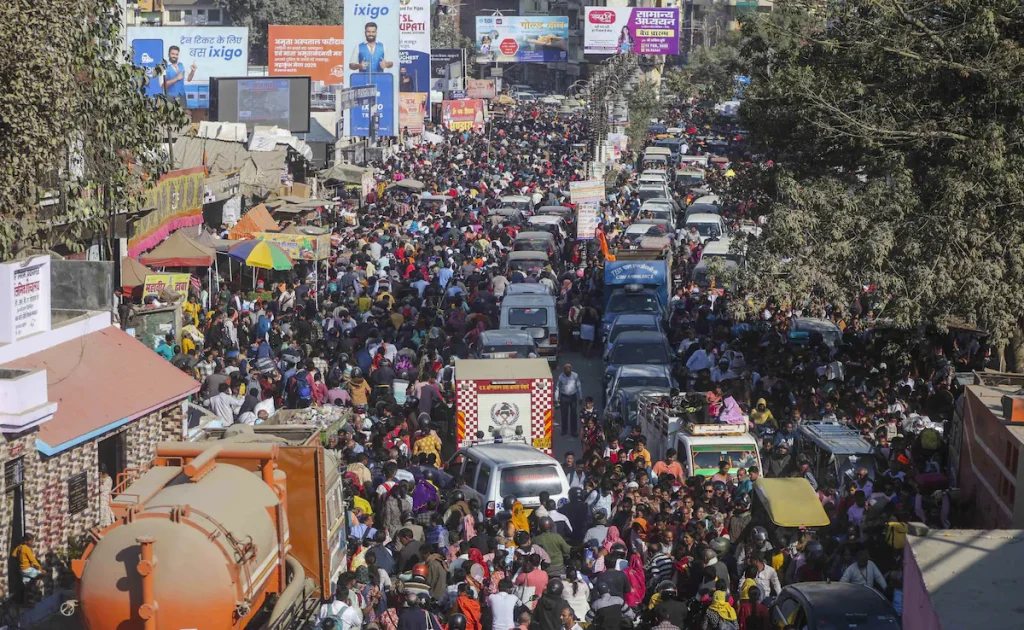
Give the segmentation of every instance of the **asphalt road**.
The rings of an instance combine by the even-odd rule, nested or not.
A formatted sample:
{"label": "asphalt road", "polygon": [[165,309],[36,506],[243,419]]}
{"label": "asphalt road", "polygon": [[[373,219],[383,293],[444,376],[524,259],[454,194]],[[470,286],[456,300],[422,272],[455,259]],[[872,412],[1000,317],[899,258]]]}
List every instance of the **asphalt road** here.
{"label": "asphalt road", "polygon": [[[581,353],[571,352],[563,352],[558,355],[558,360],[552,368],[555,379],[565,363],[570,363],[579,376],[583,387],[580,408],[582,408],[582,400],[589,395],[594,398],[597,408],[601,409],[601,399],[602,379],[604,364],[598,355],[586,360]],[[574,438],[570,435],[561,436],[560,417],[560,409],[556,407],[553,422],[553,445],[554,455],[560,463],[567,452],[572,452],[578,457],[582,451],[579,438]]]}

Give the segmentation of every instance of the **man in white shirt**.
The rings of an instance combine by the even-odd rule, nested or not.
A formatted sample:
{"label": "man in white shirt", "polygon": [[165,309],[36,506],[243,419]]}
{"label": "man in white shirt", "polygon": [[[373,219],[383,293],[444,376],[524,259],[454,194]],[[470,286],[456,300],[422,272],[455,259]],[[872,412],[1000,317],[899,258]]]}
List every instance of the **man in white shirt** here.
{"label": "man in white shirt", "polygon": [[755,582],[760,591],[762,601],[767,597],[774,597],[781,593],[781,584],[775,569],[767,563],[763,554],[757,553],[754,558],[754,562],[758,572],[755,578]]}
{"label": "man in white shirt", "polygon": [[318,612],[316,621],[318,628],[325,619],[332,618],[336,621],[340,621],[341,625],[335,627],[339,630],[357,630],[361,627],[362,617],[360,611],[348,603],[349,597],[348,589],[343,586],[339,585],[331,601],[324,603]]}
{"label": "man in white shirt", "polygon": [[708,349],[709,343],[704,346],[699,348],[693,352],[687,362],[686,366],[692,376],[702,370],[710,370],[714,364],[713,357],[709,354]]}
{"label": "man in white shirt", "polygon": [[512,594],[513,586],[511,580],[504,578],[499,583],[499,591],[487,597],[487,602],[492,613],[492,630],[511,630],[516,627],[514,613],[516,606],[520,605],[519,598]]}
{"label": "man in white shirt", "polygon": [[230,392],[230,386],[226,383],[219,384],[219,392],[210,398],[208,403],[211,410],[222,419],[224,428],[230,426],[235,423],[235,414],[240,410],[243,401],[241,397],[232,396]]}
{"label": "man in white shirt", "polygon": [[887,587],[887,583],[877,567],[869,558],[869,553],[865,550],[858,551],[856,562],[850,565],[843,574],[840,581],[842,582],[868,586],[876,589],[883,593]]}

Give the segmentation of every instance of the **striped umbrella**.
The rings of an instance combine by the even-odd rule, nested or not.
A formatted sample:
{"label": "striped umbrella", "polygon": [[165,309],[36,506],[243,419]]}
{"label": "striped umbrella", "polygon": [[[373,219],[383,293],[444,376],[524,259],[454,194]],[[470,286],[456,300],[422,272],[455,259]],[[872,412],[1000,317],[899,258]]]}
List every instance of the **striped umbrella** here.
{"label": "striped umbrella", "polygon": [[293,268],[293,263],[289,256],[282,248],[275,244],[260,240],[246,240],[231,247],[228,251],[230,257],[252,267],[277,270],[288,270]]}

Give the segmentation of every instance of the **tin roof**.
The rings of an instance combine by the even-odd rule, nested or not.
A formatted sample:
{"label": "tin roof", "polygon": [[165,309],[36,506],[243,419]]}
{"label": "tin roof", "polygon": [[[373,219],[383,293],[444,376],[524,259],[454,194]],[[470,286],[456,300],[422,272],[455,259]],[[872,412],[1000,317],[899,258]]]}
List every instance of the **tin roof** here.
{"label": "tin roof", "polygon": [[5,368],[47,369],[48,395],[50,402],[58,402],[58,408],[52,419],[41,425],[37,437],[37,445],[44,454],[51,455],[76,445],[146,414],[180,400],[197,391],[201,385],[130,335],[113,326],[1,365]]}

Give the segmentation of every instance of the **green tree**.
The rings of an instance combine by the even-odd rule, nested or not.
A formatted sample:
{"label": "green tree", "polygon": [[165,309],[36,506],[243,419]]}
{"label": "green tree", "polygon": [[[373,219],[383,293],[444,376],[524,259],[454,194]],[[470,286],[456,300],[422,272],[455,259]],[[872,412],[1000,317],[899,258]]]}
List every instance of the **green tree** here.
{"label": "green tree", "polygon": [[673,68],[666,76],[666,81],[673,92],[715,104],[732,96],[735,92],[735,76],[747,74],[748,66],[740,51],[741,34],[734,31],[726,31],[715,45],[710,47],[699,47],[690,53],[687,65],[680,68]]}
{"label": "green tree", "polygon": [[160,146],[168,128],[178,128],[186,122],[181,108],[165,100],[149,100],[140,89],[145,80],[144,72],[130,64],[122,48],[121,17],[116,0],[56,0],[42,4],[25,0],[8,0],[0,4],[0,47],[5,53],[0,69],[0,206],[4,215],[0,225],[0,260],[10,259],[19,249],[64,245],[77,252],[83,239],[106,234],[110,212],[134,211],[141,204],[146,180],[152,181],[166,162]]}
{"label": "green tree", "polygon": [[868,285],[876,288],[884,316],[904,327],[956,318],[984,327],[1001,340],[1018,339],[1024,308],[1024,192],[1024,51],[1024,6],[1014,0],[929,0],[913,3],[896,0],[855,0],[817,5],[811,12],[803,1],[778,0],[773,11],[745,25],[744,56],[750,60],[752,80],[740,113],[757,149],[776,164],[767,173],[769,196],[765,234],[749,251],[748,286],[762,296],[806,296],[814,292],[829,300],[849,303]]}
{"label": "green tree", "polygon": [[303,0],[295,2],[288,0],[218,0],[218,5],[224,9],[231,25],[249,27],[249,62],[256,65],[266,65],[268,60],[268,45],[267,38],[269,25],[339,25],[343,23],[343,3],[336,0]]}
{"label": "green tree", "polygon": [[631,149],[641,151],[647,140],[647,128],[651,119],[659,118],[664,108],[664,103],[660,100],[659,85],[645,75],[637,83],[627,97],[629,117],[629,124],[626,133]]}

